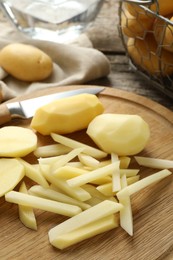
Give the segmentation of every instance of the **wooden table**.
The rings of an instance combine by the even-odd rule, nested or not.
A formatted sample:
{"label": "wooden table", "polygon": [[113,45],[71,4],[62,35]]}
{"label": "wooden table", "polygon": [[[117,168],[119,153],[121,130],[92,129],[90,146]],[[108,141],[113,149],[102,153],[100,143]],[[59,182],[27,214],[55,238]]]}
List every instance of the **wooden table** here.
{"label": "wooden table", "polygon": [[127,56],[123,47],[122,42],[119,36],[118,30],[119,16],[118,17],[119,0],[106,0],[101,10],[97,19],[93,25],[88,31],[88,34],[93,43],[94,47],[100,50],[107,56],[110,61],[111,66],[111,70],[110,75],[106,78],[101,79],[91,82],[94,84],[102,85],[121,89],[127,91],[133,92],[137,94],[145,96],[163,105],[172,110],[173,110],[173,100],[167,97],[153,86],[149,81],[137,73],[130,69]]}

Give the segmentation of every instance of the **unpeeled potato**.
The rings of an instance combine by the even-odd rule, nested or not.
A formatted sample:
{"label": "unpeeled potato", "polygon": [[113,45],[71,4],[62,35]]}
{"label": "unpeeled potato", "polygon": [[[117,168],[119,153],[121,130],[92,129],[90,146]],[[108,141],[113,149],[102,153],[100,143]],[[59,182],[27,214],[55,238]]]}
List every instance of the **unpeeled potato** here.
{"label": "unpeeled potato", "polygon": [[[163,19],[159,18],[155,20],[153,28],[154,32],[154,35],[156,40],[158,44],[163,46],[164,49],[169,51],[172,52],[173,52],[173,25],[169,24],[169,22]],[[170,22],[173,22],[173,17],[171,17],[170,20]]]}
{"label": "unpeeled potato", "polygon": [[138,153],[142,151],[145,147],[149,139],[150,135],[150,130],[148,124],[144,120],[144,119],[137,115],[119,114],[113,114],[108,113],[99,115],[92,120],[87,129],[87,133],[91,138],[98,146],[101,149],[109,154],[114,153],[120,156],[133,155]]}
{"label": "unpeeled potato", "polygon": [[135,64],[136,65],[140,67],[147,72],[152,75],[158,75],[156,76],[164,75],[162,76],[171,75],[173,72],[173,63],[172,65],[173,57],[173,53],[170,52],[164,49],[159,49],[158,45],[152,33],[148,33],[144,39],[135,38],[129,38],[127,42],[127,47],[129,55]]}
{"label": "unpeeled potato", "polygon": [[121,14],[121,27],[124,34],[129,37],[144,37],[147,31],[151,29],[154,21],[154,17],[150,15],[144,14],[141,16],[139,12],[138,16],[134,16],[127,10],[123,10]]}
{"label": "unpeeled potato", "polygon": [[[156,2],[149,6],[149,10],[150,9],[154,12],[159,14],[160,15],[165,16],[170,14],[173,13],[173,4],[172,0],[158,0],[158,6]],[[140,4],[130,3],[125,3],[125,5],[128,11],[134,16],[136,16],[141,15],[141,16],[145,15],[146,10],[142,8],[138,5]],[[141,4],[142,6],[142,3]]]}
{"label": "unpeeled potato", "polygon": [[13,43],[8,45],[1,49],[0,54],[0,66],[7,72],[14,77],[20,80],[24,81],[28,81],[30,82],[43,80],[47,78],[52,73],[53,65],[52,59],[44,52],[34,46],[20,43]]}

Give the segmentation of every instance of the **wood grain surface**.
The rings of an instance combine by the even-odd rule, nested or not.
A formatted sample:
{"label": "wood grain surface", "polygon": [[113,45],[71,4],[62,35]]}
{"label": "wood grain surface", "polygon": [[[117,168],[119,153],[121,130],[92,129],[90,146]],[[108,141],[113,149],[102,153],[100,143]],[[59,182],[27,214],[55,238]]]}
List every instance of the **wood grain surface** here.
{"label": "wood grain surface", "polygon": [[[164,180],[137,193],[132,198],[132,205],[134,220],[134,236],[131,237],[119,227],[111,231],[96,236],[61,251],[51,246],[48,240],[48,230],[64,220],[66,218],[55,214],[39,210],[35,210],[38,224],[38,231],[33,231],[23,226],[19,220],[17,206],[10,203],[5,202],[3,197],[0,200],[0,221],[1,225],[0,230],[0,259],[7,260],[31,260],[39,259],[46,260],[63,259],[72,260],[83,260],[87,259],[96,260],[142,260],[171,259],[173,248],[173,191],[172,175]],[[173,113],[166,108],[146,98],[131,93],[116,89],[106,88],[99,96],[105,108],[105,112],[116,113],[140,114],[148,123],[151,130],[151,138],[146,148],[141,154],[146,156],[169,159],[173,160],[173,155],[172,151],[173,143]],[[42,91],[37,93],[38,96],[61,91],[65,91],[70,89],[83,87],[85,86],[71,86]],[[71,135],[75,139],[91,144],[91,142],[83,130]],[[18,120],[14,120],[10,124],[29,127],[30,121]],[[145,168],[141,168],[141,178],[157,171]],[[44,138],[39,136],[40,144],[46,144],[52,142],[50,138]],[[131,168],[138,167],[132,159]],[[32,95],[27,95],[21,99],[32,97]]]}

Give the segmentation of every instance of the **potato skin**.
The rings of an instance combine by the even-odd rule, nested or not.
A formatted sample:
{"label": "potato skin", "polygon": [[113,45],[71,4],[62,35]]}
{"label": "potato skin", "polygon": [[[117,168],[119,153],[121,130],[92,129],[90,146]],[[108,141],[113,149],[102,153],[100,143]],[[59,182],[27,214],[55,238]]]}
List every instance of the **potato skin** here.
{"label": "potato skin", "polygon": [[20,43],[14,43],[7,45],[1,49],[0,54],[0,66],[11,75],[16,78],[23,81],[27,81],[30,82],[43,80],[47,78],[52,72],[53,67],[53,63],[50,57],[45,53],[39,49],[31,45],[24,44]]}

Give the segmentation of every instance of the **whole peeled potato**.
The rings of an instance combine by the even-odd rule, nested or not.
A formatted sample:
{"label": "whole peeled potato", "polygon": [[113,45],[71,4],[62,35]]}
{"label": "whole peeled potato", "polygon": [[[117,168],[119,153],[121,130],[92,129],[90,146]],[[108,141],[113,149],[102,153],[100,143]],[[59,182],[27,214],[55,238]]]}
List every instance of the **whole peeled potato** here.
{"label": "whole peeled potato", "polygon": [[16,78],[20,80],[32,82],[34,81],[38,81],[46,79],[52,72],[53,67],[53,63],[52,60],[46,53],[39,49],[31,45],[24,44],[20,43],[13,43],[8,45],[1,49],[0,54],[0,66],[11,75]]}
{"label": "whole peeled potato", "polygon": [[90,137],[95,143],[98,147],[109,154],[114,153],[120,156],[134,155],[142,151],[145,147],[148,141],[149,141],[150,133],[149,125],[147,123],[143,118],[138,115],[120,114],[116,114],[107,113],[96,116],[90,123],[87,129],[87,133]]}

